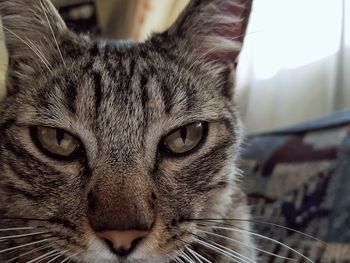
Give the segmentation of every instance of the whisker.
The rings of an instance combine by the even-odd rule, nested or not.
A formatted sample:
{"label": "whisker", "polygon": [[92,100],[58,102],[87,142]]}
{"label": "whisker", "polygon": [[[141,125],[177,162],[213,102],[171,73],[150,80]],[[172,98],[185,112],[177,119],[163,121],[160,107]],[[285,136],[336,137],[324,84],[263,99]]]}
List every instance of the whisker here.
{"label": "whisker", "polygon": [[42,255],[34,259],[27,262],[27,263],[31,263],[43,261],[40,259],[43,259],[48,258],[46,257],[56,252],[58,250],[53,250],[49,252],[44,254],[45,255]]}
{"label": "whisker", "polygon": [[173,261],[176,261],[175,257],[174,257],[171,255],[165,255]]}
{"label": "whisker", "polygon": [[189,250],[188,250],[187,246],[185,249],[190,255],[191,256],[197,261],[200,263],[203,263],[196,255]]}
{"label": "whisker", "polygon": [[54,257],[54,258],[47,262],[48,263],[54,262],[55,260],[64,255],[64,253],[66,253],[70,251],[71,250],[64,250],[66,251],[58,252],[59,253],[55,255],[58,255]]}
{"label": "whisker", "polygon": [[222,245],[212,241],[210,242],[209,243],[218,247],[222,249],[227,252],[229,252],[235,255],[242,260],[244,260],[244,262],[249,262],[254,263],[256,262],[251,259],[239,253],[238,252],[228,248]]}
{"label": "whisker", "polygon": [[181,263],[186,263],[179,257],[181,256],[179,252],[177,252],[175,257],[173,257],[176,262]]}
{"label": "whisker", "polygon": [[43,250],[51,246],[50,244],[48,245],[44,245],[38,248],[33,249],[20,255],[15,257],[15,258],[10,259],[5,263],[9,263],[18,259],[22,257],[38,251]]}
{"label": "whisker", "polygon": [[16,235],[8,236],[0,237],[0,240],[5,240],[18,238],[25,237],[40,235],[50,233],[46,231],[41,231],[43,232],[30,233],[26,234]]}
{"label": "whisker", "polygon": [[4,217],[0,216],[0,220],[16,220],[31,221],[37,221],[48,222],[51,220],[49,219],[34,218],[18,217]]}
{"label": "whisker", "polygon": [[38,53],[36,51],[32,46],[19,36],[14,32],[12,31],[8,28],[2,25],[3,28],[8,32],[17,38],[27,46],[38,56],[41,61],[46,67],[50,72],[51,73],[53,73],[51,69],[48,64],[44,61],[43,57]]}
{"label": "whisker", "polygon": [[188,262],[193,263],[197,263],[192,260],[194,259],[190,259],[192,258],[184,252],[186,251],[181,251],[181,253],[180,253],[183,258],[185,258]]}
{"label": "whisker", "polygon": [[178,255],[175,259],[178,261],[176,262],[183,263],[187,263],[185,262],[179,257],[181,255]]}
{"label": "whisker", "polygon": [[44,55],[34,43],[35,42],[31,41],[28,37],[25,37],[26,41],[30,44],[32,48],[36,50],[38,54],[40,54],[43,59],[48,65],[50,65],[49,61],[47,59]]}
{"label": "whisker", "polygon": [[19,227],[17,228],[12,228],[0,229],[0,232],[12,231],[23,230],[31,230],[35,228],[33,227]]}
{"label": "whisker", "polygon": [[[196,242],[220,254],[230,258],[235,262],[240,263],[240,261],[237,261],[236,257],[235,255],[231,255],[231,253],[225,251],[219,248],[214,245],[209,244],[209,243],[204,241],[197,238],[194,238],[195,242]],[[245,262],[247,261],[242,261]]]}
{"label": "whisker", "polygon": [[201,258],[199,259],[198,259],[200,262],[201,263],[203,262],[200,260],[201,259],[206,262],[207,263],[213,263],[207,259],[199,253],[195,251],[188,247],[186,249],[195,257]]}
{"label": "whisker", "polygon": [[[188,246],[185,247],[185,249],[189,249],[190,250],[196,254],[206,262],[209,263],[213,263],[207,259],[203,256],[201,255],[197,252],[189,248],[190,245],[191,247],[191,243],[190,243],[179,238],[175,238],[178,240],[188,245]],[[190,232],[188,232],[189,234],[193,235],[195,235]]]}
{"label": "whisker", "polygon": [[56,256],[62,252],[56,252],[52,254],[47,256],[44,258],[43,258],[36,262],[37,263],[44,261],[42,260],[47,260],[51,258]]}
{"label": "whisker", "polygon": [[68,261],[72,259],[70,258],[72,258],[79,254],[79,252],[78,252],[74,254],[73,254],[62,261],[59,263],[63,263]]}
{"label": "whisker", "polygon": [[25,244],[16,246],[14,247],[8,248],[0,251],[0,254],[5,252],[14,250],[16,249],[25,247],[37,244],[42,243],[49,240],[52,240],[52,238],[47,238],[42,240],[41,240]]}
{"label": "whisker", "polygon": [[[204,241],[207,242],[209,243],[207,244],[213,244],[211,245],[217,246],[222,249],[226,252],[232,254],[234,254],[234,257],[238,257],[242,260],[244,258],[252,263],[256,263],[253,260],[241,254],[236,251],[230,249],[217,243],[213,241]],[[202,237],[191,232],[188,231],[186,232],[202,240],[203,242],[203,237]],[[203,232],[205,231],[199,230],[197,230]]]}
{"label": "whisker", "polygon": [[232,228],[226,227],[217,226],[207,225],[203,225],[208,227],[208,226],[213,228],[225,230],[238,232],[243,233],[248,233],[256,237],[264,239],[280,245],[292,251],[300,256],[306,260],[312,263],[315,263],[311,259],[307,257],[298,251],[287,245],[279,241],[254,232],[248,230],[242,229],[235,227],[230,227]]}
{"label": "whisker", "polygon": [[[245,260],[243,261],[247,262],[255,263],[255,261],[243,255],[238,252],[224,246],[213,241],[205,241],[208,242],[210,244],[211,244],[220,248],[228,253],[230,253],[234,255],[242,260]],[[198,235],[197,237],[199,237]]]}
{"label": "whisker", "polygon": [[169,256],[169,258],[173,261],[177,263],[179,263],[178,259],[176,258],[178,257]]}
{"label": "whisker", "polygon": [[51,32],[54,39],[54,41],[60,56],[63,63],[66,68],[66,64],[61,51],[59,46],[55,35],[52,27],[47,14],[43,5],[42,1],[41,0],[39,1],[43,12],[45,16]]}
{"label": "whisker", "polygon": [[255,246],[250,245],[246,244],[243,242],[239,240],[229,237],[215,233],[203,230],[199,230],[197,231],[201,232],[218,237],[226,239],[234,242],[244,246],[247,247],[248,247],[266,254],[276,257],[287,260],[295,261],[295,259],[278,255],[271,252],[266,251]]}
{"label": "whisker", "polygon": [[269,222],[252,219],[227,219],[225,218],[221,219],[217,218],[219,219],[207,218],[209,219],[189,219],[192,221],[203,221],[217,223],[216,221],[243,221],[255,223],[264,225],[268,225],[281,228],[301,235],[316,241],[326,244],[326,242],[320,239],[308,234],[295,229],[278,224]]}

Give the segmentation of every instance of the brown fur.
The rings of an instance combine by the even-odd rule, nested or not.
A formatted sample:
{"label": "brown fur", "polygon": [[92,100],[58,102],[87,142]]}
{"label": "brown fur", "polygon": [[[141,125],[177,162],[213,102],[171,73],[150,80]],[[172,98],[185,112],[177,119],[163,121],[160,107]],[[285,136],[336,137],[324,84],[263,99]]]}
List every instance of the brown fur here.
{"label": "brown fur", "polygon": [[[235,108],[232,102],[234,79],[234,64],[239,52],[250,9],[250,2],[236,0],[192,1],[173,26],[166,32],[154,35],[144,43],[112,42],[75,35],[67,29],[48,0],[0,0],[0,8],[10,60],[7,84],[9,94],[0,105],[0,229],[22,227],[31,227],[31,229],[0,232],[0,255],[3,261],[18,257],[17,262],[26,262],[51,252],[61,253],[55,262],[70,258],[74,262],[168,262],[179,255],[188,246],[213,262],[228,262],[233,259],[196,242],[196,237],[209,242],[214,241],[255,261],[251,238],[248,233],[229,231],[219,232],[242,243],[237,243],[205,234],[199,230],[218,231],[203,225],[202,219],[249,219],[249,212],[237,179],[239,174],[234,166],[242,136]],[[62,161],[46,154],[38,148],[30,132],[33,126],[46,126],[63,129],[77,138],[83,146],[75,159]],[[179,127],[198,121],[208,124],[208,133],[198,149],[190,154],[178,157],[168,155],[160,150],[163,137]],[[149,234],[128,257],[119,257],[111,251],[104,241],[97,237],[96,231],[111,230],[151,230]],[[226,221],[237,227],[249,230],[247,221]],[[11,238],[7,236],[38,232],[35,236]],[[29,246],[11,248],[39,241]],[[48,254],[47,262],[56,254]]]}

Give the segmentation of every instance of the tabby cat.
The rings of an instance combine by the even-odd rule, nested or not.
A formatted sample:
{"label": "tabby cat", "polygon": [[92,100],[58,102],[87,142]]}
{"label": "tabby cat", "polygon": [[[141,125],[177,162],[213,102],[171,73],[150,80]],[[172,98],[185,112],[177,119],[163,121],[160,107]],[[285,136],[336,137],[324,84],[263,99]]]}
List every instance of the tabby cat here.
{"label": "tabby cat", "polygon": [[[240,143],[241,131],[235,108],[232,102],[235,64],[242,42],[251,5],[249,0],[192,0],[174,24],[166,32],[154,34],[145,42],[110,41],[72,33],[66,26],[49,0],[0,0],[0,8],[6,45],[9,53],[9,66],[7,78],[7,95],[0,105],[0,262],[129,262],[256,262],[254,246],[249,231],[249,212],[238,181],[239,175],[235,162]],[[228,218],[237,220],[220,221]]]}

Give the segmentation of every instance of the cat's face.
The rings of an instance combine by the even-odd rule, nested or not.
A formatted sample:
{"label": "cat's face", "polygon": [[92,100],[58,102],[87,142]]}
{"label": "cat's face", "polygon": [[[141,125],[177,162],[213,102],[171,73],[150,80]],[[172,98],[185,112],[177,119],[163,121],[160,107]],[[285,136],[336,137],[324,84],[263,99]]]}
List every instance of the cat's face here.
{"label": "cat's face", "polygon": [[[17,262],[26,262],[39,257],[47,262],[60,262],[66,259],[78,262],[168,262],[200,235],[196,219],[219,218],[234,214],[234,195],[241,195],[236,186],[235,160],[240,134],[232,100],[233,70],[246,20],[241,18],[249,6],[245,6],[239,1],[193,1],[171,29],[162,34],[155,35],[144,43],[110,42],[75,35],[69,32],[50,4],[43,0],[0,0],[0,7],[10,59],[8,79],[8,95],[0,106],[0,257]],[[237,210],[236,218],[247,218],[246,214]],[[240,240],[247,241],[250,237],[244,236]]]}

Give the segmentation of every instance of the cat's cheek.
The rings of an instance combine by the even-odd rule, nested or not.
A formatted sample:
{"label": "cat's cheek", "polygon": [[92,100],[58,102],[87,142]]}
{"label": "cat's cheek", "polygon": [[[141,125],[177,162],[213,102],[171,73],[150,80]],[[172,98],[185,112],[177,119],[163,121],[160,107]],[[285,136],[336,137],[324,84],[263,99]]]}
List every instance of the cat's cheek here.
{"label": "cat's cheek", "polygon": [[[211,190],[207,194],[207,198],[209,201],[204,203],[204,205],[201,211],[198,216],[198,218],[222,218],[226,217],[227,213],[231,209],[232,201],[232,196],[236,196],[236,195],[241,193],[241,191],[237,192],[239,182],[238,181],[239,173],[236,167],[232,164],[228,167],[224,167],[220,173],[217,176],[212,184]],[[227,162],[230,163],[230,161]]]}

